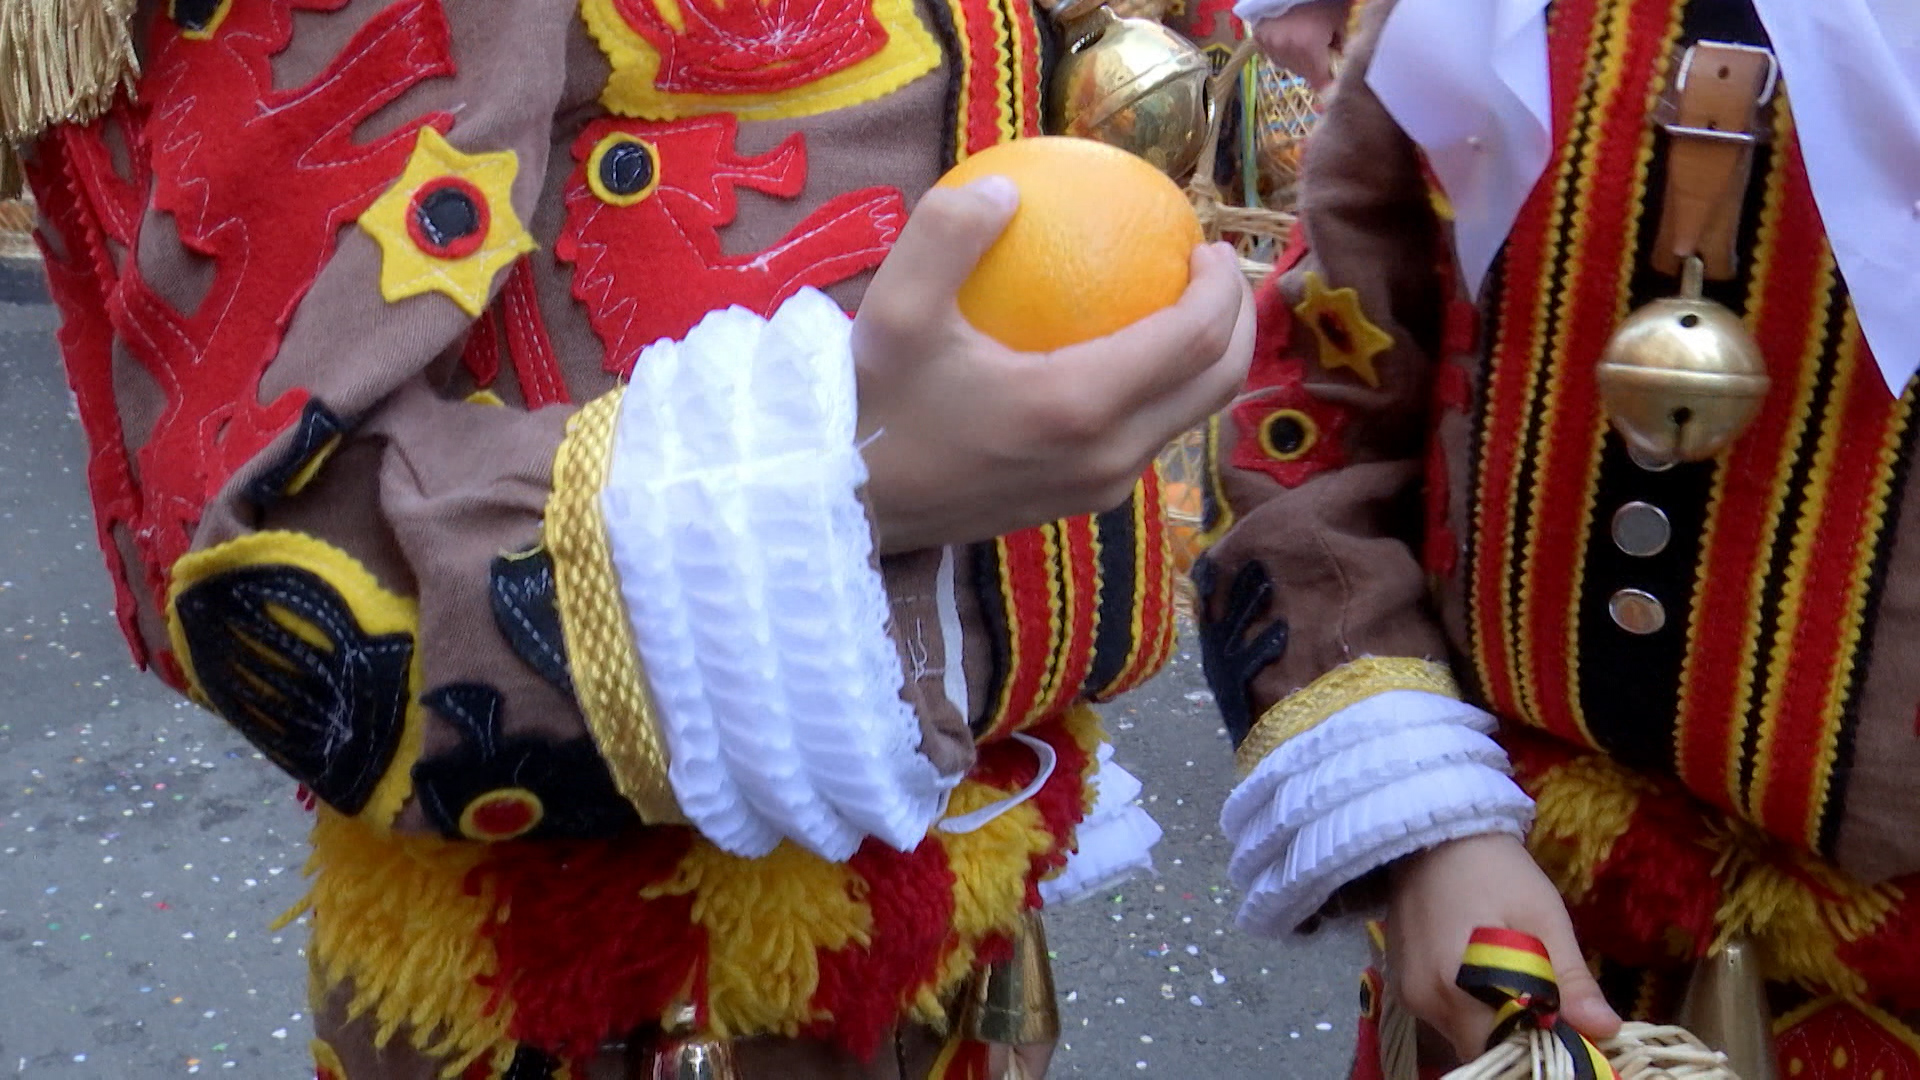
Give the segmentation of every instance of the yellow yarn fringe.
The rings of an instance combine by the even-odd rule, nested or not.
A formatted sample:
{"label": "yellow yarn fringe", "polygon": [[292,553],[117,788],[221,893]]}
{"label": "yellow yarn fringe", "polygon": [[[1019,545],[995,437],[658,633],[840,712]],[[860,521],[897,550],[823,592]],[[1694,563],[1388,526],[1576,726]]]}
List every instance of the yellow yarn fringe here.
{"label": "yellow yarn fringe", "polygon": [[1536,803],[1536,818],[1528,841],[1536,860],[1570,900],[1582,900],[1592,888],[1594,870],[1609,859],[1614,843],[1627,831],[1642,794],[1653,788],[1645,779],[1623,771],[1605,758],[1587,757],[1548,770],[1527,786]]}
{"label": "yellow yarn fringe", "polygon": [[351,986],[350,1019],[371,1014],[375,1022],[375,1045],[384,1046],[399,1034],[426,1056],[446,1059],[445,1076],[456,1077],[483,1054],[503,1046],[513,1013],[510,1000],[486,1016],[490,992],[478,982],[498,967],[485,928],[495,906],[491,895],[466,895],[468,873],[486,857],[485,845],[445,841],[437,836],[394,834],[319,807],[307,871],[315,879],[306,899],[280,919],[280,926],[311,912],[313,977],[324,987]]}
{"label": "yellow yarn fringe", "polygon": [[844,863],[830,863],[785,843],[763,858],[747,859],[730,855],[706,843],[697,843],[666,882],[642,891],[647,898],[692,895],[692,920],[707,931],[709,1028],[722,1039],[757,1032],[795,1036],[803,1024],[821,1019],[809,1006],[819,984],[818,952],[871,943],[872,923],[863,880]]}
{"label": "yellow yarn fringe", "polygon": [[[1716,951],[1731,939],[1742,935],[1754,941],[1770,979],[1796,982],[1810,989],[1860,995],[1869,991],[1864,979],[1839,960],[1838,949],[1873,932],[1901,901],[1903,893],[1893,885],[1866,886],[1805,855],[1785,849],[1748,826],[1736,825],[1717,832],[1712,845],[1719,851],[1714,875],[1724,883],[1721,904],[1716,913]],[[1804,883],[1811,878],[1826,895]]]}
{"label": "yellow yarn fringe", "polygon": [[[1842,962],[1837,950],[1872,933],[1904,898],[1897,886],[1859,884],[1813,856],[1790,848],[1744,823],[1721,821],[1702,840],[1716,856],[1712,883],[1721,898],[1715,917],[1714,952],[1738,936],[1755,944],[1768,979],[1796,983],[1816,992],[1866,993],[1865,981]],[[1642,795],[1655,789],[1655,783],[1599,756],[1590,756],[1549,769],[1526,785],[1536,801],[1536,823],[1528,843],[1543,869],[1569,899],[1579,900],[1592,888],[1595,872],[1609,859],[1614,843],[1626,832]],[[1676,955],[1691,952],[1676,945]]]}
{"label": "yellow yarn fringe", "polygon": [[[491,995],[478,981],[498,971],[487,930],[489,919],[506,917],[491,894],[466,895],[468,874],[486,858],[486,845],[387,832],[322,807],[313,833],[312,890],[281,924],[312,912],[314,998],[320,1001],[330,987],[351,986],[350,1017],[373,1016],[379,1046],[399,1035],[426,1056],[446,1059],[443,1075],[451,1079],[484,1054],[510,1052],[511,1000],[503,1000],[493,1016],[482,1015]],[[821,951],[871,944],[873,928],[866,881],[843,864],[829,863],[786,844],[762,859],[740,859],[697,841],[671,877],[645,891],[645,897],[691,896],[693,921],[707,932],[708,1029],[721,1039],[766,1034],[796,1035],[808,1023],[829,1019],[813,1011]],[[954,877],[952,933],[934,977],[900,1005],[913,1019],[945,1030],[948,1003],[974,971],[980,942],[1016,930],[1024,914],[1030,860],[1054,850],[1054,839],[1031,803],[1017,806],[971,834],[930,834],[944,848]],[[1103,733],[1097,712],[1083,707],[1066,719],[1064,728],[1086,754],[1091,769]],[[968,780],[954,790],[949,812],[968,814],[1008,795],[1000,789]]]}
{"label": "yellow yarn fringe", "polygon": [[14,148],[62,122],[89,122],[107,109],[123,86],[131,90],[139,71],[129,23],[137,0],[0,0],[0,200],[19,194],[20,172]]}

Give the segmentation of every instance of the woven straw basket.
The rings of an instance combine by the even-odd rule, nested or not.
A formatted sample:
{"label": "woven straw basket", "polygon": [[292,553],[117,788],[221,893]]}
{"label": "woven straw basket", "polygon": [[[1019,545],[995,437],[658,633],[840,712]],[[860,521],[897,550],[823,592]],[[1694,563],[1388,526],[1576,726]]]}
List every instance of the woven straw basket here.
{"label": "woven straw basket", "polygon": [[1212,78],[1209,89],[1208,131],[1200,159],[1202,164],[1188,184],[1188,192],[1208,241],[1229,239],[1241,253],[1242,269],[1251,282],[1260,282],[1271,272],[1273,263],[1254,257],[1254,253],[1282,245],[1294,225],[1295,215],[1284,211],[1236,205],[1225,200],[1213,178],[1210,164],[1216,160],[1227,113],[1226,103],[1237,93],[1244,71],[1257,52],[1253,40],[1241,41],[1223,68]]}
{"label": "woven straw basket", "polygon": [[[1628,1022],[1616,1038],[1598,1045],[1623,1080],[1738,1080],[1721,1054],[1709,1049],[1685,1029]],[[1522,1032],[1472,1063],[1448,1074],[1444,1080],[1574,1080],[1575,1074],[1571,1056],[1550,1034],[1535,1029]]]}

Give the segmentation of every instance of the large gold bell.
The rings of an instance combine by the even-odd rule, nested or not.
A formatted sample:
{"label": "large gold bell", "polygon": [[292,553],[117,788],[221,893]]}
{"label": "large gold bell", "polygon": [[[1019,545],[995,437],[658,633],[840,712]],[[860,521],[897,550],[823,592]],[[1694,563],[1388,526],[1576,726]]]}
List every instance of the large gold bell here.
{"label": "large gold bell", "polygon": [[697,1034],[697,1012],[691,1004],[683,1004],[665,1026],[660,1043],[654,1049],[649,1080],[739,1080],[739,1074],[730,1042],[702,1037]]}
{"label": "large gold bell", "polygon": [[976,982],[972,996],[966,1001],[961,1020],[961,1032],[965,1037],[982,1042],[1011,1046],[1050,1043],[1059,1037],[1059,1016],[1043,924],[1038,911],[1027,912],[1014,944],[1013,957],[989,967]]}
{"label": "large gold bell", "polygon": [[1696,257],[1685,264],[1681,296],[1652,302],[1633,312],[1617,330],[1604,351],[1598,373],[1600,394],[1610,420],[1640,462],[1656,466],[1711,459],[1734,441],[1757,414],[1770,384],[1758,344],[1732,311],[1700,295],[1701,265]]}
{"label": "large gold bell", "polygon": [[1760,961],[1751,942],[1735,938],[1699,962],[1689,984],[1676,1022],[1700,1038],[1706,1045],[1727,1055],[1729,1065],[1740,1080],[1779,1080],[1780,1073],[1775,1052],[1772,1023]]}
{"label": "large gold bell", "polygon": [[1135,153],[1178,180],[1196,165],[1207,133],[1206,90],[1211,66],[1203,53],[1181,36],[1152,20],[1120,17],[1097,0],[1071,0],[1052,11],[1068,45],[1052,80],[1047,128],[1051,133],[1094,139]]}

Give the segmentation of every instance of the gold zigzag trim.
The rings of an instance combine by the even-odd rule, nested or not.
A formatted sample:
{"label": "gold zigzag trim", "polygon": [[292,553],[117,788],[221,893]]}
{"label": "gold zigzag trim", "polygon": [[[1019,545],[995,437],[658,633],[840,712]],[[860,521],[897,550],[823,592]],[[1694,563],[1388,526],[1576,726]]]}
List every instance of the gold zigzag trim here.
{"label": "gold zigzag trim", "polygon": [[1401,690],[1422,691],[1457,699],[1461,693],[1447,666],[1419,658],[1364,657],[1336,668],[1272,706],[1256,723],[1236,752],[1236,761],[1243,775],[1250,772],[1265,756],[1293,738],[1319,725],[1340,710],[1381,693]]}
{"label": "gold zigzag trim", "polygon": [[668,753],[621,595],[600,506],[600,494],[607,478],[618,411],[624,391],[616,390],[586,404],[571,418],[554,462],[553,490],[547,508],[543,539],[554,561],[558,601],[570,665],[582,712],[618,789],[649,824],[685,823],[667,777]]}

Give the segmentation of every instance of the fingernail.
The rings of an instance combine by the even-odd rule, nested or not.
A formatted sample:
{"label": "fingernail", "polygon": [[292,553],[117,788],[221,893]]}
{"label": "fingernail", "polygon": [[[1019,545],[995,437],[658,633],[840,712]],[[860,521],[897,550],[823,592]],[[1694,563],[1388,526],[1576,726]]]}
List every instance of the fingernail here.
{"label": "fingernail", "polygon": [[1217,241],[1212,246],[1218,253],[1217,257],[1230,260],[1237,264],[1238,260],[1238,253],[1231,243],[1224,241]]}
{"label": "fingernail", "polygon": [[1009,178],[999,175],[989,175],[969,185],[970,189],[989,200],[1004,211],[1010,213],[1017,209],[1020,199],[1020,193],[1017,185]]}

